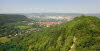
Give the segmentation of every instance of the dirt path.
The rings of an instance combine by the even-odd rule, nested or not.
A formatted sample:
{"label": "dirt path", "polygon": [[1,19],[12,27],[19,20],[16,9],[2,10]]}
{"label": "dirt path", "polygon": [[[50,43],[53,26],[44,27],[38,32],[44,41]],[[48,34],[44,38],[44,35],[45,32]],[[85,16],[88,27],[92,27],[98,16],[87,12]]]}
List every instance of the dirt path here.
{"label": "dirt path", "polygon": [[72,46],[71,46],[69,51],[73,51],[75,46],[76,38],[74,35],[73,42]]}

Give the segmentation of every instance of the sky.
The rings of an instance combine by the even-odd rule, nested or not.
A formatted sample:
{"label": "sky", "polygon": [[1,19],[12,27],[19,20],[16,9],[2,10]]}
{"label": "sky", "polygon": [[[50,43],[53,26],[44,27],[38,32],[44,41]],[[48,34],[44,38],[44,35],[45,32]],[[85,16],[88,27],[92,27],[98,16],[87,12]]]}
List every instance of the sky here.
{"label": "sky", "polygon": [[100,13],[100,0],[0,0],[0,13],[46,13],[50,12],[51,13]]}

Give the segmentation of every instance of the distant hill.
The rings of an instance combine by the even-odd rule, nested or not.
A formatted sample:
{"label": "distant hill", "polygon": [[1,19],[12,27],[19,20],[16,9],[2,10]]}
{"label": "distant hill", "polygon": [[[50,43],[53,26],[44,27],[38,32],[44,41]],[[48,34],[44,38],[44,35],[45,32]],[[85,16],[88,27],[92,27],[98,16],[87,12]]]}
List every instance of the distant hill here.
{"label": "distant hill", "polygon": [[[71,21],[63,23],[63,24],[58,25],[46,28],[44,28],[44,29],[37,32],[34,32],[30,34],[27,34],[23,36],[18,36],[17,38],[11,39],[13,40],[4,44],[2,44],[2,46],[5,45],[11,46],[11,45],[15,47],[11,47],[16,51],[19,51],[17,50],[24,51],[100,51],[100,44],[99,46],[100,42],[100,19],[96,17],[92,16],[80,16],[78,17],[77,17]],[[2,47],[3,51],[5,47]],[[16,48],[19,47],[21,48]],[[10,49],[12,48],[7,48]]]}
{"label": "distant hill", "polygon": [[[22,15],[10,14],[0,14],[0,37],[14,34],[18,33],[18,31],[19,29],[14,26],[16,25],[13,25],[17,23],[15,22],[21,22],[22,21],[29,20],[26,16]],[[14,23],[14,24],[10,24],[13,23]]]}
{"label": "distant hill", "polygon": [[0,23],[11,23],[21,21],[27,20],[28,18],[27,17],[23,15],[11,14],[0,14]]}
{"label": "distant hill", "polygon": [[86,13],[88,14],[80,13],[32,13],[24,14],[25,13],[21,14],[29,17],[38,16],[44,17],[47,16],[74,16],[74,17],[83,15],[83,14],[87,16],[95,16],[99,17],[100,15],[100,13]]}

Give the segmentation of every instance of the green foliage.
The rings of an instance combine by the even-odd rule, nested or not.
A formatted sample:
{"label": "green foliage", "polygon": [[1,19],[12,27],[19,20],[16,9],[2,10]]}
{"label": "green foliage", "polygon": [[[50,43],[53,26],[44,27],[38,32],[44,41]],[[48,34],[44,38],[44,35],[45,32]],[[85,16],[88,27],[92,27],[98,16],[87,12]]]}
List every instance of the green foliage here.
{"label": "green foliage", "polygon": [[18,29],[19,30],[17,27],[16,29],[14,25],[1,25],[0,28],[0,36],[5,36],[14,34],[18,33]]}
{"label": "green foliage", "polygon": [[11,39],[7,37],[0,37],[0,42],[3,43],[10,41]]}
{"label": "green foliage", "polygon": [[38,23],[34,23],[32,26],[32,27],[37,28],[42,28]]}
{"label": "green foliage", "polygon": [[[22,46],[24,47],[25,45],[25,48],[20,50],[25,51],[68,51],[70,50],[72,45],[74,44],[76,46],[72,47],[75,49],[72,51],[100,51],[100,38],[95,38],[99,36],[100,36],[100,19],[96,17],[92,16],[78,16],[80,17],[76,17],[74,20],[67,22],[66,22],[62,24],[53,26],[46,28],[44,28],[44,29],[37,32],[33,32],[30,34],[26,34],[22,36],[18,36],[17,38],[11,39],[13,40],[6,43],[4,44],[11,45]],[[76,40],[72,40],[74,39],[74,36]]]}
{"label": "green foliage", "polygon": [[22,30],[26,30],[31,28],[31,26],[17,26],[18,28]]}
{"label": "green foliage", "polygon": [[0,37],[5,36],[16,34],[18,33],[19,29],[20,28],[17,28],[15,24],[18,22],[24,21],[29,19],[28,18],[22,15],[9,14],[0,14]]}
{"label": "green foliage", "polygon": [[22,15],[10,14],[0,14],[0,24],[9,23],[21,21],[27,20],[27,17],[26,17]]}
{"label": "green foliage", "polygon": [[[76,44],[75,50],[78,51],[82,50],[80,51],[99,51],[100,49],[97,47],[100,47],[100,46],[98,46],[100,43],[100,40],[96,40],[98,39],[96,37],[100,36],[100,30],[99,32],[100,28],[100,19],[96,17],[92,16],[82,16],[75,18],[72,22],[74,23],[70,25],[74,25],[72,27],[73,29],[72,30],[74,31],[75,37],[78,39],[75,41],[78,41],[74,44]],[[96,46],[96,48],[94,48],[92,47]],[[98,44],[98,45],[97,45],[97,44]],[[80,49],[80,50],[79,50],[79,49]]]}

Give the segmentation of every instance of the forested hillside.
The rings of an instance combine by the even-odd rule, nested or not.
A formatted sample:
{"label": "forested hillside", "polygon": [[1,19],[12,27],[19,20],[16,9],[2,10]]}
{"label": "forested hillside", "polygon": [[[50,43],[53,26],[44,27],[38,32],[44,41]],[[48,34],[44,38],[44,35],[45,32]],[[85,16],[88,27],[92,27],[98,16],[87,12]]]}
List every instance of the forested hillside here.
{"label": "forested hillside", "polygon": [[5,23],[9,23],[21,21],[27,20],[27,17],[23,16],[23,15],[11,14],[0,14],[0,24],[3,23],[4,24]]}
{"label": "forested hillside", "polygon": [[18,28],[15,27],[16,22],[19,22],[23,21],[28,20],[28,18],[22,15],[10,14],[0,14],[0,36],[5,36],[18,33]]}
{"label": "forested hillside", "polygon": [[37,32],[33,32],[29,34],[26,34],[22,36],[18,36],[15,38],[10,40],[10,41],[3,44],[2,43],[0,47],[2,48],[0,50],[5,50],[5,51],[9,50],[18,51],[100,51],[100,19],[96,17],[92,16],[80,16],[78,17],[77,17],[71,21],[62,23],[62,24],[57,25],[46,28],[44,28],[44,29]]}

